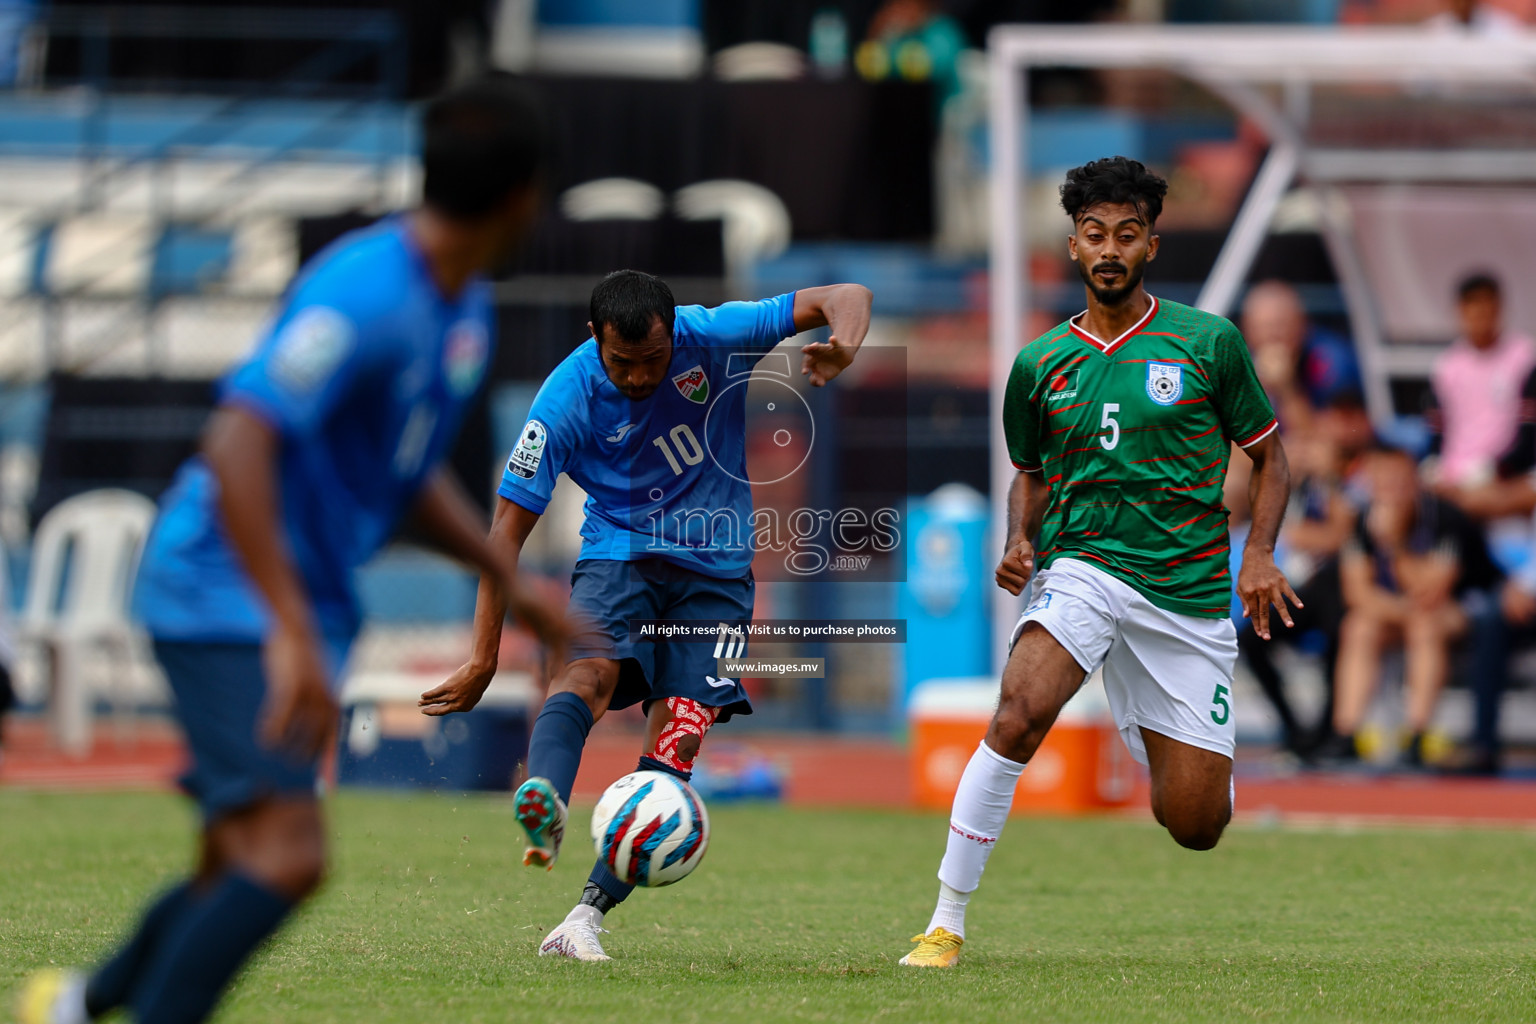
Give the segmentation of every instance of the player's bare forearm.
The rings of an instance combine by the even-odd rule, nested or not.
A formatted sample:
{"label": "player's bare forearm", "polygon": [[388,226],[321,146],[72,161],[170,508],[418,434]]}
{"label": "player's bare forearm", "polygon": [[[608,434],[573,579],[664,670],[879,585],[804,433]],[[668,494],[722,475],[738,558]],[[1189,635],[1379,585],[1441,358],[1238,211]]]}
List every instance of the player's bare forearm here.
{"label": "player's bare forearm", "polygon": [[823,327],[830,327],[829,340],[803,345],[802,373],[816,386],[822,386],[851,364],[869,329],[873,292],[860,284],[836,284],[799,290],[795,293],[793,315],[797,332]]}
{"label": "player's bare forearm", "polygon": [[336,707],[327,687],[327,679],[310,598],[283,539],[279,507],[278,469],[281,437],[265,420],[238,406],[225,406],[216,411],[205,434],[201,454],[218,482],[220,515],[229,540],[246,573],[266,601],[275,621],[264,642],[263,661],[268,687],[257,729],[264,745],[281,747],[301,756],[315,757],[326,747],[335,729]]}
{"label": "player's bare forearm", "polygon": [[1020,471],[1009,490],[1007,515],[1008,531],[1004,554],[995,572],[995,580],[998,586],[1017,597],[1034,573],[1035,557],[1032,540],[1038,533],[1050,501],[1050,488],[1039,471],[1031,473]]}
{"label": "player's bare forearm", "polygon": [[[433,716],[472,709],[483,695],[498,667],[501,637],[510,597],[515,598],[520,588],[515,577],[508,579],[502,569],[510,563],[515,574],[522,546],[539,518],[537,514],[499,496],[490,530],[483,540],[476,538],[477,545],[482,547],[491,564],[483,567],[478,587],[469,660],[442,684],[422,695],[418,703],[424,713]],[[519,608],[526,615],[530,601],[519,599]]]}
{"label": "player's bare forearm", "polygon": [[1277,432],[1273,433],[1245,449],[1253,463],[1250,494],[1252,520],[1237,584],[1237,592],[1245,615],[1251,616],[1256,632],[1264,639],[1270,639],[1269,616],[1271,606],[1278,610],[1281,619],[1289,627],[1294,625],[1286,599],[1299,608],[1301,603],[1273,560],[1274,548],[1289,497],[1290,484],[1287,460]]}
{"label": "player's bare forearm", "polygon": [[245,570],[262,595],[278,623],[296,632],[312,633],[314,629],[311,601],[284,542],[279,519],[278,456],[282,439],[268,423],[246,409],[236,406],[223,406],[211,418],[202,443],[201,454],[218,482],[220,512],[230,541]]}

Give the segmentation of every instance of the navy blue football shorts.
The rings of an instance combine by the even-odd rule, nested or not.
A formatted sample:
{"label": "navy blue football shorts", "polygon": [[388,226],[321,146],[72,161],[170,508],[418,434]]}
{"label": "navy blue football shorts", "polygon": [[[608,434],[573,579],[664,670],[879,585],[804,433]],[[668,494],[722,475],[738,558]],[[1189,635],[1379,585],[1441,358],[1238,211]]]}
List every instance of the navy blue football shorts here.
{"label": "navy blue football shorts", "polygon": [[[198,803],[206,825],[265,798],[277,796],[315,796],[318,761],[269,750],[258,742],[259,713],[267,691],[260,644],[171,641],[156,639],[153,646],[176,699],[176,712],[186,736],[192,764],[180,780],[183,789]],[[329,644],[332,665],[340,665],[346,646]]]}
{"label": "navy blue football shorts", "polygon": [[567,661],[600,657],[620,661],[620,678],[609,708],[617,709],[678,696],[721,709],[718,722],[753,711],[740,680],[717,677],[717,642],[712,637],[704,641],[650,640],[631,636],[630,620],[711,620],[739,630],[742,638],[729,648],[733,657],[746,656],[745,635],[753,615],[755,584],[750,570],[737,579],[714,578],[661,559],[630,561],[588,559],[577,562],[572,578],[571,607],[594,628],[575,637]]}

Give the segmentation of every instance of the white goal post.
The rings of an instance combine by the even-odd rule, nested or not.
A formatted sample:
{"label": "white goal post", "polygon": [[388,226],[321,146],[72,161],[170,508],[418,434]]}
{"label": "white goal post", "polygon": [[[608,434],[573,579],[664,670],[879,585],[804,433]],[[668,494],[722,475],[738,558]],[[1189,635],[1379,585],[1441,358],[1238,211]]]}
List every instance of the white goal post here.
{"label": "white goal post", "polygon": [[[1309,99],[1317,85],[1390,85],[1413,91],[1494,87],[1536,98],[1536,32],[1500,39],[1409,28],[1317,28],[1157,26],[1058,27],[1007,25],[994,28],[988,40],[991,222],[990,278],[992,558],[1004,545],[1006,496],[1015,476],[1002,431],[1002,398],[1011,363],[1026,339],[1022,335],[1029,308],[1022,195],[1028,186],[1029,109],[1024,72],[1035,67],[1160,69],[1197,82],[1253,122],[1266,135],[1270,148],[1196,302],[1201,309],[1229,315],[1282,199],[1295,184],[1426,182],[1469,184],[1536,184],[1536,137],[1512,148],[1477,149],[1360,147],[1308,142]],[[1385,343],[1380,314],[1346,222],[1320,204],[1320,228],[1339,278],[1365,382],[1367,406],[1378,423],[1390,413],[1389,372],[1423,368],[1424,353],[1394,352]],[[1018,615],[1020,603],[994,591],[993,634],[994,670],[1001,671],[1006,639]]]}

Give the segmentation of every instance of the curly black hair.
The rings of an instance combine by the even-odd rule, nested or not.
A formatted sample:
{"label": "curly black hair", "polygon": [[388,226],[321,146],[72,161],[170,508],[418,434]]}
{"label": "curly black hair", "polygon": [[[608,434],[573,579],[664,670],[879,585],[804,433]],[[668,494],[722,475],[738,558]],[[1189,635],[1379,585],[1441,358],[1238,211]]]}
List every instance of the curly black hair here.
{"label": "curly black hair", "polygon": [[1075,223],[1082,212],[1100,203],[1132,203],[1150,226],[1155,223],[1162,210],[1163,199],[1169,189],[1166,180],[1146,168],[1141,162],[1121,156],[1096,160],[1068,171],[1060,190],[1061,205]]}

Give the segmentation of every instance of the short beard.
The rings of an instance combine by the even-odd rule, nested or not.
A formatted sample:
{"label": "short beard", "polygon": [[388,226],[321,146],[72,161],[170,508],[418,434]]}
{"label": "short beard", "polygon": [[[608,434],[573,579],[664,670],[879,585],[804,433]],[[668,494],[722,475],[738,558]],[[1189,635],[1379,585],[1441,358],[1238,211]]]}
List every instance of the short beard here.
{"label": "short beard", "polygon": [[1136,290],[1143,280],[1145,265],[1144,261],[1133,266],[1127,264],[1125,283],[1115,288],[1106,288],[1098,285],[1092,274],[1092,268],[1082,261],[1078,261],[1079,274],[1099,305],[1113,307],[1122,303]]}

